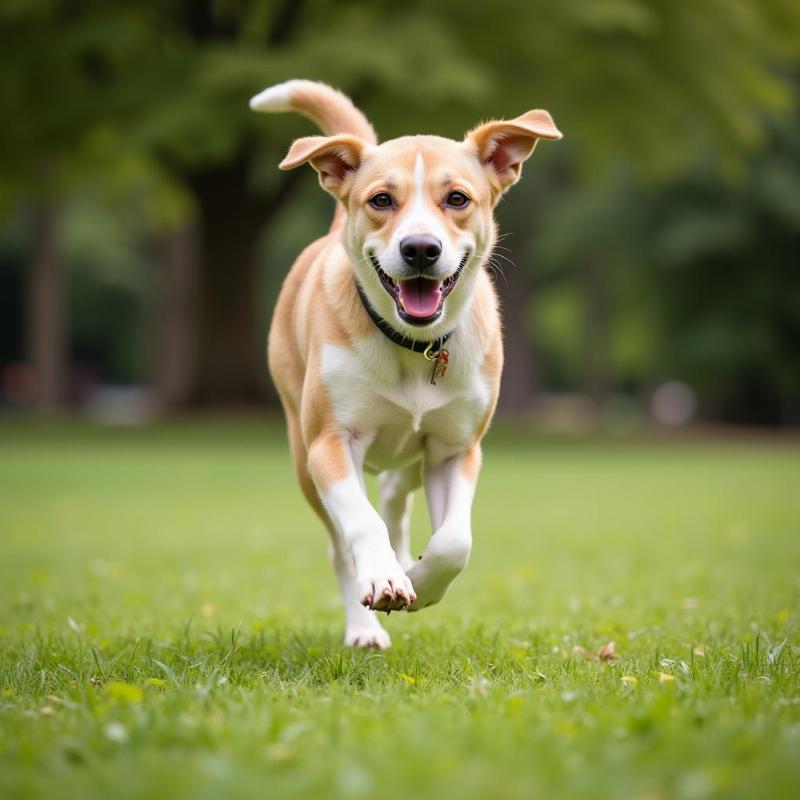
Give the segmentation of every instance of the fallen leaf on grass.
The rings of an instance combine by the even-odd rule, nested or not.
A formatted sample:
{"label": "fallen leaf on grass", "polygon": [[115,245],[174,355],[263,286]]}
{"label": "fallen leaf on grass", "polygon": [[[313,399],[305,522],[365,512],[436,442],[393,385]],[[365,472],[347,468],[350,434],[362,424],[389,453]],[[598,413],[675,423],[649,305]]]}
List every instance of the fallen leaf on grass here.
{"label": "fallen leaf on grass", "polygon": [[39,713],[43,716],[51,716],[55,714],[55,709],[49,705],[43,707],[39,709]]}
{"label": "fallen leaf on grass", "polygon": [[579,645],[575,645],[572,649],[572,654],[583,658],[587,660],[612,661],[620,660],[621,656],[616,651],[614,641],[610,641],[596,652],[591,651]]}
{"label": "fallen leaf on grass", "polygon": [[409,675],[400,672],[399,676],[406,684],[411,685],[417,684],[415,678]]}
{"label": "fallen leaf on grass", "polygon": [[610,641],[598,650],[597,654],[597,658],[602,661],[613,661],[620,660],[621,656],[615,650],[615,641]]}
{"label": "fallen leaf on grass", "polygon": [[670,683],[674,682],[674,676],[668,673],[661,672],[657,672],[656,674],[660,683]]}
{"label": "fallen leaf on grass", "polygon": [[692,652],[694,656],[701,657],[705,657],[705,645],[694,645]]}
{"label": "fallen leaf on grass", "polygon": [[638,684],[638,679],[634,676],[622,676],[621,681],[627,686],[634,686]]}

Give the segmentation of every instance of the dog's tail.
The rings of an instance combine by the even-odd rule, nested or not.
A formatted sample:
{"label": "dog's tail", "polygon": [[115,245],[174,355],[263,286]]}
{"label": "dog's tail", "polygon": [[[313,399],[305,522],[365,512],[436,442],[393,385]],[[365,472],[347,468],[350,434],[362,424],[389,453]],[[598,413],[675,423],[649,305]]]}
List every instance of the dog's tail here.
{"label": "dog's tail", "polygon": [[292,80],[269,87],[250,100],[250,106],[253,110],[273,113],[289,111],[294,111],[312,120],[321,130],[327,136],[343,133],[358,136],[369,144],[377,144],[376,133],[367,119],[344,94],[323,83],[306,80]]}

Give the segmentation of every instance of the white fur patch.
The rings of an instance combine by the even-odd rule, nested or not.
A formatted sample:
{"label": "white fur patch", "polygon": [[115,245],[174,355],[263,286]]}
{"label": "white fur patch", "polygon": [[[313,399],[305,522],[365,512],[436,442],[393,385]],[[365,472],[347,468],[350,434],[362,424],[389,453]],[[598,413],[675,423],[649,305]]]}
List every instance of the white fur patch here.
{"label": "white fur patch", "polygon": [[415,187],[415,201],[418,206],[424,207],[425,199],[425,167],[423,155],[420,151],[416,156],[414,177]]}
{"label": "white fur patch", "polygon": [[286,82],[269,87],[253,97],[249,103],[250,108],[255,111],[272,112],[283,112],[291,110],[290,106],[292,91],[296,82],[291,80]]}
{"label": "white fur patch", "polygon": [[329,394],[336,421],[345,429],[362,434],[369,442],[364,462],[371,471],[398,468],[419,459],[427,449],[437,445],[443,450],[436,455],[443,458],[449,452],[461,452],[472,442],[490,401],[490,393],[485,377],[475,367],[474,343],[467,323],[450,342],[451,365],[445,378],[435,386],[430,384],[431,364],[419,354],[401,350],[377,332],[356,342],[353,349],[326,343],[321,353],[321,377]]}
{"label": "white fur patch", "polygon": [[415,234],[433,234],[445,244],[447,234],[436,217],[430,212],[426,195],[426,173],[423,155],[420,151],[416,157],[414,172],[414,190],[413,197],[395,234],[389,246],[391,251],[396,253],[399,259],[399,248],[400,242],[405,236]]}

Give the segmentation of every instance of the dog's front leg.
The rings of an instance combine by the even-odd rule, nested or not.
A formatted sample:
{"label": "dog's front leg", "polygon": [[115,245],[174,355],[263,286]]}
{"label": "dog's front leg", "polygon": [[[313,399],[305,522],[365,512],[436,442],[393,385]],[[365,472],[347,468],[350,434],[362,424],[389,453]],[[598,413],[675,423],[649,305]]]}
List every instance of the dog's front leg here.
{"label": "dog's front leg", "polygon": [[434,531],[421,558],[413,564],[408,573],[417,594],[417,600],[408,608],[411,612],[439,602],[443,598],[453,580],[466,566],[471,550],[471,509],[481,458],[480,444],[474,444],[464,453],[446,458],[425,468],[424,483],[432,526]]}
{"label": "dog's front leg", "polygon": [[308,456],[309,471],[342,546],[353,557],[357,597],[362,605],[378,610],[390,611],[408,607],[416,598],[413,585],[398,562],[390,543],[386,524],[369,502],[363,481],[362,464],[364,447],[347,435],[337,431],[321,435],[310,446]]}

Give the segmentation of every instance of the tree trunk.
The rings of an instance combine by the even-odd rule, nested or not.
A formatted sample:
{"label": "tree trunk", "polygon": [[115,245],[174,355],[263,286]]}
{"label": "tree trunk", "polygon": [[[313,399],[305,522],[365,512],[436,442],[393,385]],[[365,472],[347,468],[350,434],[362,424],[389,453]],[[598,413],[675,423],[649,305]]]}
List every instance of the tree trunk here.
{"label": "tree trunk", "polygon": [[58,210],[53,199],[42,195],[35,203],[32,214],[32,252],[28,288],[27,339],[28,357],[36,373],[37,383],[36,406],[40,413],[50,413],[64,404],[67,366],[66,303],[66,291],[62,255],[60,251]]}
{"label": "tree trunk", "polygon": [[247,172],[245,158],[227,164],[212,166],[189,177],[198,206],[200,233],[198,328],[198,357],[197,368],[189,400],[194,405],[239,405],[257,402],[264,394],[266,379],[264,361],[264,331],[260,331],[255,317],[257,277],[254,249],[257,236],[263,224],[260,205],[247,196]]}
{"label": "tree trunk", "polygon": [[191,405],[240,405],[261,402],[270,396],[266,360],[266,325],[256,317],[259,285],[255,248],[259,234],[287,199],[302,173],[298,171],[285,175],[271,197],[255,196],[248,192],[249,158],[244,150],[234,161],[210,167],[187,176],[199,211],[199,257],[197,357],[197,367],[187,400]]}
{"label": "tree trunk", "polygon": [[536,388],[533,349],[531,343],[528,323],[532,298],[530,275],[523,269],[506,269],[506,277],[495,274],[494,281],[500,301],[503,324],[505,360],[498,406],[500,412],[511,414],[525,414],[533,408]]}
{"label": "tree trunk", "polygon": [[191,390],[197,364],[197,339],[199,258],[196,222],[193,220],[160,238],[155,244],[155,260],[159,267],[158,284],[158,305],[155,324],[156,333],[154,373],[154,384],[157,405],[160,410],[167,411],[184,405]]}

